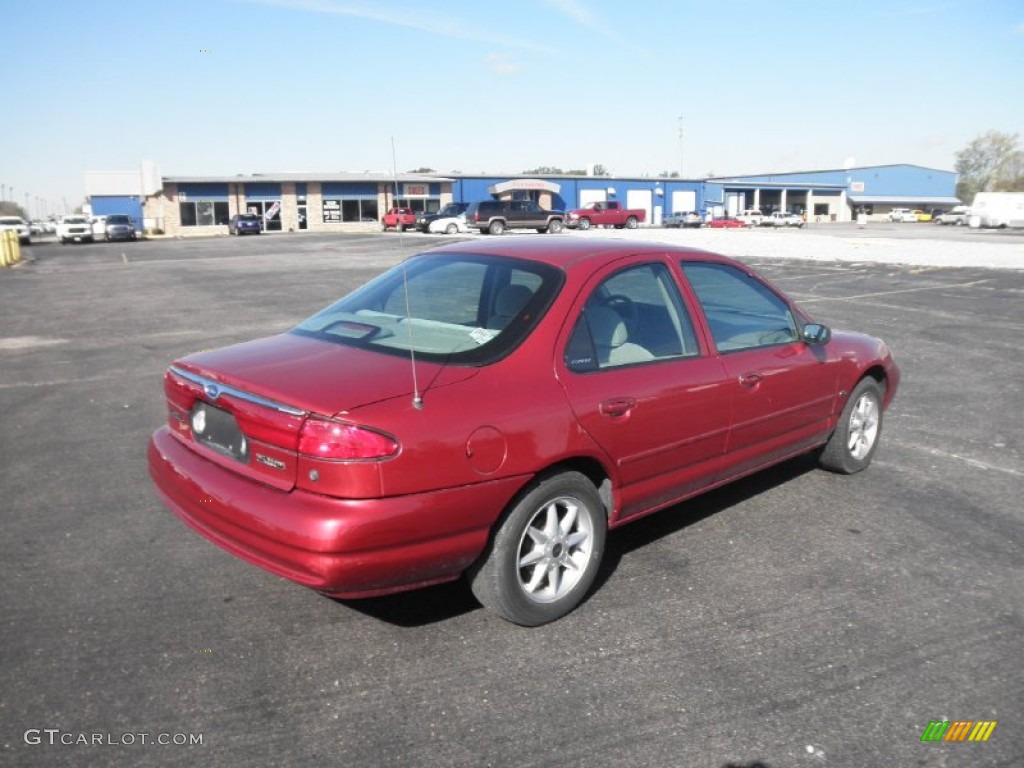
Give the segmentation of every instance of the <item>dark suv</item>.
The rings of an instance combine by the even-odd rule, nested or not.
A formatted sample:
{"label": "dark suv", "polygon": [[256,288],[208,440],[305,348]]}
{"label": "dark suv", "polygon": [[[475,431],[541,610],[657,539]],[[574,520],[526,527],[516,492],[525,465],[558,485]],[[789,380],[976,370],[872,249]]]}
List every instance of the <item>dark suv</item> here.
{"label": "dark suv", "polygon": [[132,218],[126,215],[108,215],[105,220],[104,233],[106,241],[123,240],[135,240],[137,235]]}
{"label": "dark suv", "polygon": [[416,230],[423,232],[428,232],[430,223],[440,218],[459,216],[466,211],[469,206],[469,203],[450,203],[439,211],[431,213],[424,212],[417,215],[416,224]]}
{"label": "dark suv", "polygon": [[535,229],[539,232],[560,233],[564,227],[564,212],[545,210],[531,200],[518,200],[508,201],[490,200],[470,204],[466,212],[467,226],[480,229],[480,233],[501,234],[508,229]]}
{"label": "dark suv", "polygon": [[231,219],[228,226],[229,234],[236,235],[240,235],[244,233],[248,233],[261,234],[263,227],[262,217],[255,214],[235,214]]}

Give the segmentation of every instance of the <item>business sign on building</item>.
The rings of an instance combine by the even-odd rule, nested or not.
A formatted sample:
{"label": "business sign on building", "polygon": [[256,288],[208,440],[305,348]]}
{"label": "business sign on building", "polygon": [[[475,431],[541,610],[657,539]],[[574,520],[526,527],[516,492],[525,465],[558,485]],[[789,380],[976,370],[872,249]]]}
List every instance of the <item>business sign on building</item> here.
{"label": "business sign on building", "polygon": [[861,181],[854,181],[850,183],[850,191],[853,193],[863,193],[865,190],[865,183]]}
{"label": "business sign on building", "polygon": [[337,199],[323,199],[323,223],[340,223],[342,220],[341,205],[341,201]]}
{"label": "business sign on building", "polygon": [[403,197],[426,197],[429,193],[429,189],[428,185],[422,184],[407,184],[409,183],[403,185],[404,192]]}

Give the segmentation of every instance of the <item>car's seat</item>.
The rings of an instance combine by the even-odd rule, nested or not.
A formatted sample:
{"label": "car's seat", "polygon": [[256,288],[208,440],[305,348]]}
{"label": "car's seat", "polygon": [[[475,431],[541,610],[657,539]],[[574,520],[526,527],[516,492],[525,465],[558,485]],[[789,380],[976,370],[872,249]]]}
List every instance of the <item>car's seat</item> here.
{"label": "car's seat", "polygon": [[610,307],[599,306],[586,308],[586,317],[589,324],[600,367],[614,366],[646,361],[655,359],[653,354],[641,345],[629,341],[627,325],[619,313]]}
{"label": "car's seat", "polygon": [[498,293],[494,305],[494,312],[488,319],[487,328],[501,330],[518,315],[533,296],[533,291],[524,285],[516,284],[510,284],[501,289]]}

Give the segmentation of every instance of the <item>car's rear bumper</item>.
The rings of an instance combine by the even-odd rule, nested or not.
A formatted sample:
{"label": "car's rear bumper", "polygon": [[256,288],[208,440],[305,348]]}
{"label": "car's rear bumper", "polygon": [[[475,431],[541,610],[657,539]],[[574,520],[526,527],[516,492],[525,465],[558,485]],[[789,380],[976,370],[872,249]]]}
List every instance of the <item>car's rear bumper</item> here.
{"label": "car's rear bumper", "polygon": [[524,479],[514,478],[407,496],[370,499],[337,499],[296,489],[286,493],[238,475],[194,453],[163,427],[153,434],[148,450],[149,472],[164,503],[198,533],[234,555],[274,573],[334,597],[350,598],[374,596],[456,579],[484,550],[493,523]]}

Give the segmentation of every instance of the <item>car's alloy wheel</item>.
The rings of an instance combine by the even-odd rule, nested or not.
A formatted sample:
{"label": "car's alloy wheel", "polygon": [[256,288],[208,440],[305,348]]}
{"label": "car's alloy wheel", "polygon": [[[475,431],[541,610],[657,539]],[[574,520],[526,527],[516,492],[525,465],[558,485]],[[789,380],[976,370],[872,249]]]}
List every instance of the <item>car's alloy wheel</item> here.
{"label": "car's alloy wheel", "polygon": [[484,554],[469,572],[472,591],[484,606],[511,622],[526,626],[535,626],[555,620],[573,610],[585,596],[596,576],[603,553],[607,526],[605,509],[592,483],[579,472],[564,472],[538,481],[525,491],[506,513]]}
{"label": "car's alloy wheel", "polygon": [[636,229],[638,226],[638,221],[636,217],[631,216],[627,219],[626,224],[627,229]]}
{"label": "car's alloy wheel", "polygon": [[877,449],[882,427],[882,388],[876,380],[870,377],[864,377],[850,394],[833,434],[823,450],[819,459],[822,467],[845,474],[853,474],[866,468],[870,463]]}
{"label": "car's alloy wheel", "polygon": [[451,235],[457,234],[458,229],[457,224],[451,223],[446,226],[445,230],[446,234]]}
{"label": "car's alloy wheel", "polygon": [[505,229],[505,224],[500,221],[494,221],[490,223],[488,230],[490,234],[495,235],[499,235],[504,233]]}
{"label": "car's alloy wheel", "polygon": [[591,223],[589,219],[585,218],[581,218],[578,224],[579,230],[587,230],[591,227]]}
{"label": "car's alloy wheel", "polygon": [[563,224],[561,220],[552,220],[549,225],[547,231],[552,234],[560,234],[563,230]]}

